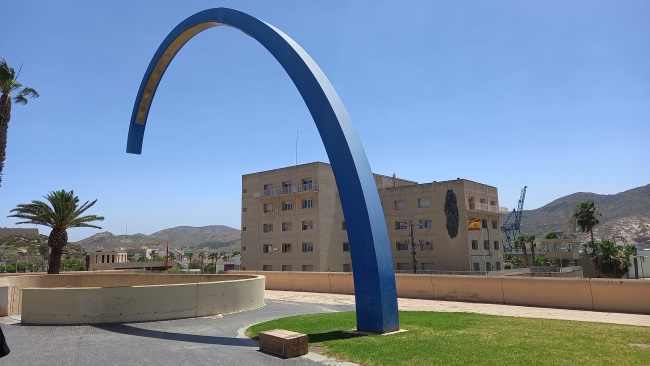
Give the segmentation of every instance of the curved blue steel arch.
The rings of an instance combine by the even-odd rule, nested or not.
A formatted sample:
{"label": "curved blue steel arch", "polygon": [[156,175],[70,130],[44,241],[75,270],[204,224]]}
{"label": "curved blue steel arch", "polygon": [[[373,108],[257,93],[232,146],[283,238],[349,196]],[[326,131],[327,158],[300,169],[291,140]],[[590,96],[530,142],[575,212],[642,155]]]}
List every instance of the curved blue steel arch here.
{"label": "curved blue steel arch", "polygon": [[189,39],[203,30],[221,25],[237,28],[258,41],[274,56],[290,77],[302,96],[316,124],[330,161],[338,188],[346,222],[352,260],[356,302],[357,330],[382,334],[399,329],[396,288],[391,251],[384,216],[377,189],[365,152],[343,104],[330,82],[310,56],[294,41],[280,30],[267,23],[242,12],[225,8],[217,8],[203,11],[190,16],[173,29],[159,47],[151,61],[140,86],[132,114],[127,145],[127,153],[141,154],[146,121],[153,97],[164,72],[175,55]]}

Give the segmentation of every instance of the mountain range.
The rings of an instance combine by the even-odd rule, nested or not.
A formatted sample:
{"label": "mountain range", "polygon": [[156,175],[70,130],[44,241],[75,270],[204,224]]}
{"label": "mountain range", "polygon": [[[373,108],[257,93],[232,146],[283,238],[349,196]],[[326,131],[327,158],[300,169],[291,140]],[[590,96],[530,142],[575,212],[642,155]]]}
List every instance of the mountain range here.
{"label": "mountain range", "polygon": [[153,248],[157,243],[164,244],[169,243],[170,247],[178,249],[240,250],[241,238],[240,230],[221,225],[210,225],[201,227],[181,226],[162,230],[149,235],[142,234],[124,235],[115,235],[109,232],[102,232],[91,236],[75,243],[90,251],[100,248],[106,250],[110,250],[122,248],[133,248],[141,246],[146,246]]}
{"label": "mountain range", "polygon": [[650,244],[650,184],[611,195],[603,195],[591,193],[579,192],[557,199],[540,208],[532,210],[524,210],[522,214],[521,232],[525,234],[535,234],[538,238],[550,231],[560,231],[567,232],[570,228],[570,220],[576,205],[585,200],[593,200],[596,206],[602,215],[599,219],[600,223],[594,228],[594,237],[598,239],[603,238],[610,239],[614,236],[621,237],[629,244],[633,243]]}

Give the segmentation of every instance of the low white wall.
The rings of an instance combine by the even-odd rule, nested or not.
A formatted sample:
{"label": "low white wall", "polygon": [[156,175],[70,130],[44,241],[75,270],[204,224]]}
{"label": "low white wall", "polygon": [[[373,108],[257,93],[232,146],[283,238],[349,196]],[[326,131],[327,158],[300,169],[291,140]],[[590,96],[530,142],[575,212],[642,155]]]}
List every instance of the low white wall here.
{"label": "low white wall", "polygon": [[[238,275],[230,276],[226,275],[214,276],[210,282],[210,276],[190,276],[158,275],[158,278],[138,278],[139,282],[164,282],[169,279],[170,284],[100,287],[72,287],[38,288],[38,283],[31,283],[32,287],[22,288],[22,301],[21,319],[24,324],[80,324],[149,321],[175,319],[220,314],[251,309],[264,305],[265,276]],[[102,283],[100,275],[93,275],[93,282]],[[43,284],[51,284],[52,280],[46,278]],[[112,275],[108,283],[116,280]],[[192,283],[192,279],[199,280]]]}

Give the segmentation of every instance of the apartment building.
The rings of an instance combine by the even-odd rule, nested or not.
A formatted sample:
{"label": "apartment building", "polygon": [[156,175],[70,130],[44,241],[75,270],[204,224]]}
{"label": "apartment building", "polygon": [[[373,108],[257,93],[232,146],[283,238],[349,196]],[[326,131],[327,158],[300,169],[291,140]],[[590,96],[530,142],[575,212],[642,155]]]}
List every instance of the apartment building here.
{"label": "apartment building", "polygon": [[[242,270],[323,271],[352,271],[349,247],[355,244],[348,241],[345,221],[331,165],[320,162],[306,164],[249,174],[242,176],[242,243],[241,266]],[[487,271],[501,269],[502,251],[500,244],[498,193],[494,187],[462,179],[451,181],[420,184],[392,176],[374,174],[385,216],[396,270],[412,271],[412,241],[415,245],[418,271]],[[450,225],[457,227],[455,232],[449,231],[445,203],[450,200],[449,195],[455,196],[457,211]],[[467,231],[467,221],[480,218],[482,225],[481,230]]]}

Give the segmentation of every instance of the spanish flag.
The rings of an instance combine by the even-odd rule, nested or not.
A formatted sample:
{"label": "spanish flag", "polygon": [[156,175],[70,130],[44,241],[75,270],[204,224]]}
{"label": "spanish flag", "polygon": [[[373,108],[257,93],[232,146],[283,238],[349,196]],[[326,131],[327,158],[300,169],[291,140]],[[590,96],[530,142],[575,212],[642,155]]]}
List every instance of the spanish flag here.
{"label": "spanish flag", "polygon": [[468,222],[468,230],[481,230],[481,220],[479,219],[475,219],[477,220],[472,220]]}

